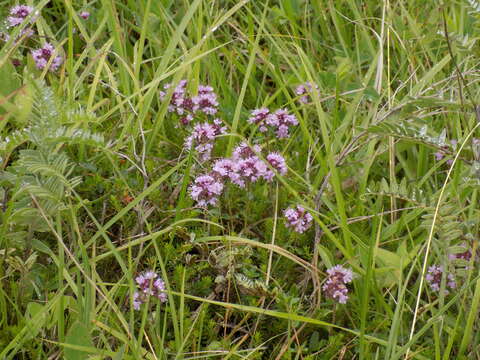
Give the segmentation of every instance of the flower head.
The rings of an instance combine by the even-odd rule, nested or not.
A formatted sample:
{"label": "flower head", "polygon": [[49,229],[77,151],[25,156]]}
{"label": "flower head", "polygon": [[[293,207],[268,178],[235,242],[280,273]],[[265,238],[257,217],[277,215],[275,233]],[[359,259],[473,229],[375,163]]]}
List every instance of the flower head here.
{"label": "flower head", "polygon": [[193,107],[193,111],[199,111],[204,113],[208,115],[215,115],[218,110],[217,108],[219,104],[217,100],[217,96],[212,87],[208,86],[200,85],[198,89],[198,95],[192,98]]}
{"label": "flower head", "polygon": [[265,124],[265,121],[270,113],[269,109],[267,108],[259,108],[261,109],[256,109],[251,112],[251,115],[248,121],[251,124],[259,125],[259,128],[260,132],[266,132],[267,128]]}
{"label": "flower head", "polygon": [[266,124],[274,129],[278,138],[285,138],[289,137],[289,130],[290,126],[294,126],[298,125],[298,121],[294,115],[288,113],[287,109],[279,109],[274,113],[267,116],[266,120]]}
{"label": "flower head", "polygon": [[213,124],[208,122],[203,123],[195,125],[192,132],[190,136],[186,138],[185,143],[185,148],[190,149],[194,146],[200,157],[202,161],[206,161],[210,159],[214,143],[215,138],[222,134],[226,132],[226,128],[222,126],[222,121],[216,118]]}
{"label": "flower head", "polygon": [[[34,60],[36,64],[37,68],[41,70],[45,68],[53,55],[55,51],[55,49],[53,45],[49,43],[45,43],[45,44],[42,48],[35,50],[31,52]],[[59,55],[58,55],[53,58],[49,71],[56,71],[60,66],[63,62],[63,58]]]}
{"label": "flower head", "polygon": [[[427,274],[425,278],[429,284],[431,289],[436,292],[440,291],[442,275],[444,270],[442,266],[433,265],[428,268]],[[456,283],[453,274],[449,273],[448,272],[446,282],[446,288],[455,289],[456,287]],[[445,289],[447,295],[449,290]]]}
{"label": "flower head", "polygon": [[[186,92],[187,80],[181,80],[178,84],[173,91],[172,96],[170,100],[170,104],[168,106],[168,112],[175,112],[179,115],[184,115],[187,111],[191,111],[193,107],[192,103],[191,98],[187,97]],[[169,84],[165,84],[163,88],[165,91],[160,91],[160,98],[162,101],[165,99],[167,90],[171,88],[172,84],[168,83]]]}
{"label": "flower head", "polygon": [[261,152],[261,147],[258,145],[253,145],[253,147],[251,147],[244,141],[243,141],[234,149],[232,157],[233,161],[244,160],[257,154]]}
{"label": "flower head", "polygon": [[307,210],[300,205],[295,206],[297,207],[292,208],[288,208],[284,210],[284,214],[286,221],[286,226],[293,228],[295,232],[301,233],[305,232],[312,224],[313,218],[311,214],[306,211]]}
{"label": "flower head", "polygon": [[151,270],[148,270],[135,278],[135,282],[137,283],[138,289],[133,296],[133,306],[135,310],[139,310],[142,303],[145,303],[148,299],[148,297],[152,296],[158,298],[162,302],[167,302],[167,295],[165,291],[165,284],[163,280],[158,276],[158,274]]}
{"label": "flower head", "polygon": [[312,95],[314,87],[318,92],[319,88],[317,84],[312,84],[311,82],[307,82],[305,83],[297,86],[295,90],[295,94],[299,96],[300,96],[299,101],[304,104],[310,103],[311,99],[310,95],[311,93]]}
{"label": "flower head", "polygon": [[[278,154],[280,153],[273,152],[269,154],[268,154],[266,158],[266,159],[271,166],[282,175],[285,175],[287,172],[287,167],[286,162],[282,155]],[[274,173],[271,171],[269,171],[266,177],[266,180],[269,181],[274,177]]]}
{"label": "flower head", "polygon": [[189,190],[191,198],[196,201],[198,206],[202,207],[206,207],[209,205],[214,205],[218,202],[218,197],[222,194],[224,186],[220,179],[216,178],[212,173],[212,175],[206,174],[208,175],[202,175],[197,177],[192,185],[191,185]]}
{"label": "flower head", "polygon": [[9,27],[14,27],[21,24],[33,11],[33,7],[25,5],[19,5],[12,7],[9,12],[10,16],[7,17],[7,22]]}
{"label": "flower head", "polygon": [[[186,125],[192,121],[194,117],[194,114],[202,113],[208,115],[214,115],[217,113],[219,104],[217,100],[217,96],[214,91],[213,87],[205,85],[199,85],[197,91],[197,95],[192,97],[187,92],[187,80],[181,80],[173,91],[168,110],[170,112],[174,112],[178,115],[182,116],[179,122],[183,125]],[[163,102],[166,96],[166,91],[173,85],[170,83],[164,85],[163,91],[160,91],[160,98]]]}
{"label": "flower head", "polygon": [[79,13],[79,15],[82,19],[87,20],[90,16],[90,12],[86,11],[83,11]]}
{"label": "flower head", "polygon": [[234,183],[238,185],[241,181],[240,176],[238,172],[239,168],[237,163],[230,159],[226,158],[218,159],[214,164],[212,172],[218,177],[224,179],[224,180],[228,179]]}
{"label": "flower head", "polygon": [[340,265],[337,265],[327,270],[328,277],[323,286],[322,285],[322,290],[325,292],[326,296],[342,304],[346,303],[348,299],[348,289],[346,285],[351,282],[353,278],[353,274],[351,270],[347,269]]}
{"label": "flower head", "polygon": [[238,169],[237,173],[239,177],[237,181],[231,181],[233,182],[241,187],[244,187],[246,182],[255,182],[261,178],[265,178],[270,170],[269,171],[268,167],[265,162],[260,159],[256,156],[251,156],[244,159],[238,159],[237,168]]}

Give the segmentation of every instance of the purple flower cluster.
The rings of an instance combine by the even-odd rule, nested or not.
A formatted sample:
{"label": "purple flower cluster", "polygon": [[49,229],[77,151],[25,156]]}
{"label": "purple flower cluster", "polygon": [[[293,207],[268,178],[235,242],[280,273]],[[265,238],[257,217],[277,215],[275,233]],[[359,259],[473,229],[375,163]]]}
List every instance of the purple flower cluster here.
{"label": "purple flower cluster", "polygon": [[319,88],[317,84],[312,84],[311,82],[307,82],[305,83],[297,86],[295,90],[295,95],[300,96],[299,101],[304,104],[311,102],[311,98],[310,94],[312,94],[314,90],[313,91],[314,87],[316,91],[319,91]]}
{"label": "purple flower cluster", "polygon": [[[33,12],[34,8],[30,6],[24,5],[17,5],[10,8],[9,15],[6,19],[6,28],[13,28],[22,24],[31,13]],[[21,31],[18,39],[23,36],[29,37],[33,35],[34,31],[30,28],[26,28]],[[0,40],[9,41],[10,35],[6,33],[0,33]],[[32,17],[29,22],[31,23],[35,21],[36,17]]]}
{"label": "purple flower cluster", "polygon": [[[266,159],[270,166],[282,175],[286,174],[288,170],[284,157],[277,152],[272,152],[272,153],[267,154]],[[274,177],[274,173],[271,171],[267,171],[267,172],[264,176],[264,177],[267,181],[271,181]]]}
{"label": "purple flower cluster", "polygon": [[186,138],[185,143],[185,148],[190,150],[194,147],[200,157],[201,161],[207,161],[210,159],[212,151],[216,137],[226,132],[226,127],[222,126],[223,122],[219,119],[215,119],[213,123],[206,122],[195,125],[192,132],[190,136]]}
{"label": "purple flower cluster", "polygon": [[[219,104],[215,93],[213,87],[205,85],[199,85],[195,96],[190,96],[187,90],[188,80],[181,80],[173,90],[168,109],[169,112],[174,113],[180,116],[180,124],[187,126],[197,117],[202,115],[207,116],[212,116],[217,113]],[[199,155],[201,161],[207,161],[210,159],[212,150],[214,146],[215,138],[220,135],[226,133],[226,128],[221,120],[217,118],[213,120],[195,124],[190,134],[185,140],[184,147],[189,150],[195,149]],[[172,83],[164,84],[163,91],[160,91],[160,98],[163,102],[166,97],[166,92],[172,87]]]}
{"label": "purple flower cluster", "polygon": [[[254,183],[260,180],[272,181],[276,173],[286,175],[288,168],[286,162],[282,155],[276,152],[269,152],[265,158],[261,158],[261,148],[258,144],[251,147],[243,141],[234,150],[231,158],[222,158],[215,161],[211,166],[211,170],[196,177],[194,181],[189,187],[189,195],[201,208],[217,204],[218,198],[222,193],[227,181],[243,188],[248,183]],[[197,118],[208,118],[203,122],[194,124],[189,135],[185,139],[184,148],[190,150],[194,149],[199,156],[200,161],[206,162],[211,160],[216,138],[228,131],[220,119],[216,118],[212,121],[212,116],[217,116],[219,104],[217,95],[211,86],[199,85],[195,94],[190,94],[187,87],[187,80],[181,80],[172,91],[170,101],[168,105],[168,111],[179,116],[180,124],[187,126]],[[266,108],[252,111],[252,116],[257,118],[253,122],[261,124],[261,130],[266,132],[268,128],[273,129],[279,138],[289,137],[289,127],[299,123],[294,115],[290,115],[284,108],[272,113]],[[167,91],[174,85],[170,83],[163,86],[160,96],[161,101],[166,101]]]}
{"label": "purple flower cluster", "polygon": [[219,104],[217,100],[217,96],[212,87],[211,86],[199,85],[198,90],[198,95],[191,98],[193,105],[193,111],[195,112],[200,111],[207,115],[214,115],[217,113]]}
{"label": "purple flower cluster", "polygon": [[7,17],[7,21],[8,27],[14,27],[19,25],[34,11],[33,7],[25,5],[19,5],[12,7],[9,12],[9,16]]}
{"label": "purple flower cluster", "polygon": [[87,11],[81,11],[79,14],[79,15],[82,19],[86,20],[90,17],[90,13]]}
{"label": "purple flower cluster", "polygon": [[262,132],[266,132],[268,129],[266,125],[266,120],[267,118],[270,114],[270,110],[267,108],[260,108],[252,111],[250,117],[247,121],[252,124],[259,125],[259,131]]}
{"label": "purple flower cluster", "polygon": [[279,154],[274,152],[270,153],[265,157],[266,161],[260,159],[261,148],[257,145],[251,147],[246,143],[242,141],[234,150],[231,158],[223,158],[218,160],[213,164],[212,171],[208,174],[198,176],[190,187],[190,196],[196,201],[198,206],[205,207],[209,205],[215,205],[223,190],[225,181],[229,181],[243,189],[247,183],[254,183],[259,180],[262,179],[268,182],[274,178],[275,174],[274,170],[284,176],[287,172],[287,166],[284,158]]}
{"label": "purple flower cluster", "polygon": [[194,182],[190,187],[190,195],[192,199],[196,201],[198,206],[202,207],[206,207],[209,205],[216,205],[219,196],[222,194],[224,186],[223,182],[212,174],[212,175],[206,174],[208,175],[202,175],[197,177]]}
{"label": "purple flower cluster", "polygon": [[[252,150],[246,142],[241,142],[235,149],[231,160],[234,165],[235,173],[228,175],[232,182],[241,187],[244,187],[247,182],[253,183],[262,178],[269,182],[274,178],[275,174],[271,169],[272,168],[280,174],[284,176],[287,172],[287,166],[284,158],[280,154],[275,152],[269,153],[266,157],[267,162],[260,159],[257,155],[261,153],[261,149],[259,145],[254,145]],[[236,181],[233,179],[239,179]]]}
{"label": "purple flower cluster", "polygon": [[[55,49],[53,45],[49,43],[45,43],[43,47],[39,49],[32,50],[32,56],[38,69],[42,70],[45,68],[53,55],[55,51]],[[58,55],[53,58],[51,65],[49,69],[51,71],[56,71],[60,66],[63,62],[63,58],[59,55]]]}
{"label": "purple flower cluster", "polygon": [[321,289],[325,292],[327,297],[332,299],[336,301],[341,304],[345,304],[348,299],[348,289],[346,285],[351,282],[353,278],[353,274],[351,270],[347,269],[340,265],[337,265],[327,270],[328,277]]}
{"label": "purple flower cluster", "polygon": [[[181,124],[186,125],[191,122],[196,114],[214,115],[217,113],[219,105],[216,94],[211,86],[203,85],[199,85],[198,87],[196,96],[190,96],[187,92],[187,80],[181,80],[173,91],[171,99],[168,107],[168,111],[176,114],[182,116],[180,120]],[[166,96],[166,91],[173,85],[170,83],[165,85],[164,86],[164,91],[160,91],[160,98],[163,102]]]}
{"label": "purple flower cluster", "polygon": [[[444,271],[442,266],[433,265],[428,268],[427,274],[425,278],[429,284],[431,289],[436,292],[440,291],[441,283],[442,276]],[[453,274],[449,273],[448,272],[446,282],[446,288],[452,289],[452,290],[456,288],[456,283]],[[448,295],[448,291],[447,289],[445,291]]]}
{"label": "purple flower cluster", "polygon": [[312,224],[313,219],[312,215],[305,210],[301,205],[298,205],[294,208],[288,208],[284,210],[284,214],[286,221],[286,226],[293,228],[295,232],[301,233],[305,232]]}
{"label": "purple flower cluster", "polygon": [[285,109],[279,109],[272,114],[268,108],[260,108],[252,111],[248,122],[259,126],[259,132],[266,132],[269,128],[273,130],[278,138],[289,138],[289,127],[298,125],[298,121],[295,115],[291,114]]}
{"label": "purple flower cluster", "polygon": [[150,296],[153,296],[157,298],[162,302],[167,302],[167,295],[165,291],[165,284],[163,280],[158,276],[158,274],[151,270],[149,270],[137,276],[135,280],[139,288],[139,291],[135,291],[133,298],[133,305],[135,310],[139,310],[142,303],[145,303]]}

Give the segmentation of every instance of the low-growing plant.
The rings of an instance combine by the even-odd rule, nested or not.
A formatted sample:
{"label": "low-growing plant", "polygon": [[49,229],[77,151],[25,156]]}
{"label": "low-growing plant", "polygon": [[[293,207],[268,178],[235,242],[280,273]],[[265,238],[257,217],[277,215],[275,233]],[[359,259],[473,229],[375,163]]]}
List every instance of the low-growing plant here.
{"label": "low-growing plant", "polygon": [[0,13],[0,219],[0,358],[5,359],[365,359],[462,359],[479,357],[478,318],[480,287],[478,267],[480,156],[480,112],[476,100],[477,86],[476,55],[479,9],[475,1],[374,2],[283,0],[254,1],[160,0],[79,2],[46,0],[23,3],[5,1]]}

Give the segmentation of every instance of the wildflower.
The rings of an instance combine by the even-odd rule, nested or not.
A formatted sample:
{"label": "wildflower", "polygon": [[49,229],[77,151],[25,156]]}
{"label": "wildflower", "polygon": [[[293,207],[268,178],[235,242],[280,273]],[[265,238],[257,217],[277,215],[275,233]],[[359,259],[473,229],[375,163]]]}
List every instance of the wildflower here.
{"label": "wildflower", "polygon": [[239,178],[237,181],[231,181],[233,182],[241,187],[244,187],[246,181],[255,182],[261,178],[266,178],[269,171],[268,167],[265,162],[260,159],[256,156],[252,156],[247,158],[246,158],[239,161],[237,166]]}
{"label": "wildflower", "polygon": [[[168,109],[169,112],[175,112],[179,115],[184,115],[187,111],[191,111],[193,107],[192,102],[190,98],[186,96],[186,92],[187,80],[181,80],[175,88],[172,95]],[[173,85],[169,83],[163,86],[165,91],[160,91],[160,99],[163,101],[166,95],[166,91]]]}
{"label": "wildflower", "polygon": [[226,125],[225,127],[222,120],[218,118],[215,118],[213,122],[213,126],[215,130],[216,134],[216,136],[218,136],[222,134],[225,134],[227,130],[227,129]]}
{"label": "wildflower", "polygon": [[[432,290],[437,292],[440,290],[441,282],[443,271],[443,266],[433,265],[428,268],[427,274],[425,278],[429,284]],[[456,289],[456,283],[453,274],[449,273],[448,272],[446,282],[446,287],[452,289]],[[445,293],[448,294],[448,290],[446,288]]]}
{"label": "wildflower", "polygon": [[313,218],[311,214],[307,212],[305,208],[298,204],[295,208],[288,208],[284,211],[284,215],[286,219],[286,226],[293,228],[295,232],[301,233],[305,232],[312,224]]}
{"label": "wildflower", "polygon": [[289,137],[289,127],[298,125],[298,121],[294,115],[289,114],[286,109],[279,109],[274,113],[267,116],[266,120],[266,124],[270,126],[275,129],[278,138],[285,138]]}
{"label": "wildflower", "polygon": [[198,90],[198,94],[201,95],[205,95],[207,94],[214,93],[214,91],[213,87],[206,85],[199,85]]}
{"label": "wildflower", "polygon": [[[46,67],[55,50],[52,44],[46,43],[42,48],[35,50],[31,52],[34,60],[38,69],[42,70]],[[50,67],[50,71],[56,71],[62,63],[63,59],[61,56],[57,55],[53,60]]]}
{"label": "wildflower", "polygon": [[245,142],[241,142],[234,150],[233,152],[232,159],[236,161],[241,160],[243,160],[253,156],[256,156],[256,154],[261,152],[261,147],[258,145],[253,145],[253,147],[251,147]]}
{"label": "wildflower", "polygon": [[295,90],[296,95],[300,96],[299,101],[304,104],[306,104],[310,102],[311,98],[309,94],[313,93],[313,91],[314,87],[318,92],[319,89],[317,84],[312,84],[311,82],[307,82],[305,83],[297,86]]}
{"label": "wildflower", "polygon": [[158,276],[158,274],[151,270],[149,270],[141,274],[135,278],[135,280],[139,288],[139,290],[134,293],[133,298],[133,305],[135,310],[139,310],[141,304],[147,301],[148,297],[153,296],[157,298],[162,302],[167,302],[167,295],[165,291],[165,284],[163,280]]}
{"label": "wildflower", "polygon": [[82,19],[86,20],[90,17],[90,13],[87,11],[83,11],[79,13],[79,15]]}
{"label": "wildflower", "polygon": [[189,190],[191,198],[196,201],[198,206],[202,207],[206,207],[209,205],[214,205],[218,202],[218,197],[222,194],[224,186],[220,180],[214,176],[208,174],[199,176],[195,179],[194,184],[191,185]]}
{"label": "wildflower", "polygon": [[12,7],[9,12],[10,16],[7,17],[7,22],[9,27],[14,27],[19,25],[33,12],[34,8],[26,5],[18,5],[13,7]]}
{"label": "wildflower", "polygon": [[256,109],[251,112],[251,116],[248,120],[249,123],[259,125],[259,128],[260,132],[266,132],[267,128],[265,124],[265,121],[270,113],[269,109],[267,108],[259,108],[261,109]]}
{"label": "wildflower", "polygon": [[195,149],[198,153],[202,161],[206,161],[210,159],[214,143],[215,138],[219,135],[225,133],[225,127],[221,126],[222,122],[218,119],[216,119],[213,124],[207,122],[195,125],[193,130],[190,136],[186,138],[185,143],[185,148],[190,149],[195,145]]}
{"label": "wildflower", "polygon": [[180,120],[179,120],[181,125],[188,125],[194,118],[192,114],[186,114],[186,115],[180,118]]}
{"label": "wildflower", "polygon": [[336,301],[341,304],[345,304],[348,299],[348,289],[346,285],[351,282],[353,278],[353,274],[351,270],[347,269],[340,265],[337,265],[327,270],[328,277],[323,286],[322,285],[322,290],[325,292],[326,296]]}
{"label": "wildflower", "polygon": [[214,164],[213,169],[213,173],[218,177],[224,179],[228,179],[234,183],[238,185],[241,181],[240,176],[238,173],[238,165],[231,159],[224,158],[217,160]]}
{"label": "wildflower", "polygon": [[218,109],[217,108],[219,104],[217,100],[217,96],[212,87],[210,86],[199,85],[198,91],[198,95],[192,98],[193,107],[193,111],[200,111],[208,115],[215,115]]}
{"label": "wildflower", "polygon": [[[269,154],[268,154],[266,158],[266,159],[271,166],[282,175],[285,175],[287,172],[287,167],[285,159],[279,153],[273,152]],[[269,181],[274,177],[274,173],[273,172],[269,170],[267,175],[266,176],[266,180]]]}

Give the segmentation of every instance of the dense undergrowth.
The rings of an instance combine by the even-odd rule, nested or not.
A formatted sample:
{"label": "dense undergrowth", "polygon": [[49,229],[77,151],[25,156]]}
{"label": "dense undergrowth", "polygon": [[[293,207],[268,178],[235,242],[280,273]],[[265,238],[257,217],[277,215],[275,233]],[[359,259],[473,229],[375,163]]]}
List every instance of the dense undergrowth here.
{"label": "dense undergrowth", "polygon": [[21,4],[3,0],[1,4],[0,83],[0,359],[469,359],[480,358],[479,324],[480,278],[478,268],[480,158],[479,71],[480,3],[474,0],[443,1],[215,0],[43,0]]}

